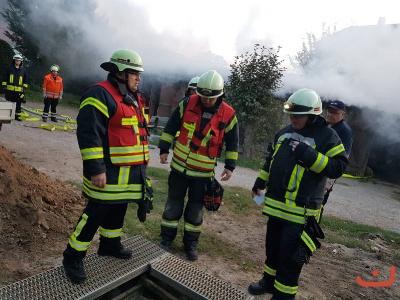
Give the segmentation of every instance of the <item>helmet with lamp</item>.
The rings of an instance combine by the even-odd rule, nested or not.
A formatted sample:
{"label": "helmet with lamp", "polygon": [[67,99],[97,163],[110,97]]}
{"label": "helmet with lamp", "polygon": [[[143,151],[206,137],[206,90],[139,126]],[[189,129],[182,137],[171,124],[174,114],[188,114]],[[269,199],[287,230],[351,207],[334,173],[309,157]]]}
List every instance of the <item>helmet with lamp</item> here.
{"label": "helmet with lamp", "polygon": [[322,112],[322,102],[320,97],[313,89],[303,88],[293,93],[289,98],[284,104],[284,113],[291,114],[303,114],[320,115]]}

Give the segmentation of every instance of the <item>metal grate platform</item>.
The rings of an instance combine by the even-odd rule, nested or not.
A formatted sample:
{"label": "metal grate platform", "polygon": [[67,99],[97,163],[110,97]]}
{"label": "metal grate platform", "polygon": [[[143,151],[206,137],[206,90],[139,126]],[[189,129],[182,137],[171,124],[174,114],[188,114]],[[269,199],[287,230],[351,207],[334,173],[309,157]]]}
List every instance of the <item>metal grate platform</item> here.
{"label": "metal grate platform", "polygon": [[0,300],[17,300],[86,299],[95,299],[150,270],[150,274],[178,291],[194,300],[204,299],[217,300],[250,300],[254,298],[219,279],[201,271],[192,265],[163,250],[157,245],[140,236],[136,236],[123,241],[124,246],[133,249],[133,257],[127,260],[99,256],[95,253],[89,255],[83,260],[87,276],[85,283],[77,285],[70,282],[66,275],[63,267],[61,266],[0,288]]}
{"label": "metal grate platform", "polygon": [[171,255],[159,261],[151,264],[150,274],[178,290],[189,297],[194,300],[251,300],[253,297],[225,282],[217,278],[207,274],[190,264],[174,256]]}
{"label": "metal grate platform", "polygon": [[95,299],[122,284],[140,275],[149,270],[150,263],[163,257],[169,254],[157,245],[140,236],[137,236],[123,241],[124,246],[133,249],[133,255],[131,259],[126,260],[122,260],[110,257],[103,257],[99,256],[95,253],[88,255],[84,260],[84,264],[88,279],[82,284],[76,285],[70,282],[65,274],[64,268],[60,266],[50,270],[6,286],[0,289],[0,299],[5,300],[11,300],[62,299]]}

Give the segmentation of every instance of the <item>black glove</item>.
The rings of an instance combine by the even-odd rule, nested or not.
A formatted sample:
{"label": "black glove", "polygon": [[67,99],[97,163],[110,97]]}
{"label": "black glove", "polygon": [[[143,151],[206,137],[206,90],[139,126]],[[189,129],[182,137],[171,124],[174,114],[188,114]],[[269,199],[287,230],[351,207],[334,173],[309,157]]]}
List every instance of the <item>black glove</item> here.
{"label": "black glove", "polygon": [[140,202],[138,202],[137,216],[140,222],[145,222],[147,214],[148,212],[149,214],[152,209],[153,211],[153,206],[152,202],[153,198],[153,190],[151,186],[150,179],[146,178],[145,189],[144,199]]}

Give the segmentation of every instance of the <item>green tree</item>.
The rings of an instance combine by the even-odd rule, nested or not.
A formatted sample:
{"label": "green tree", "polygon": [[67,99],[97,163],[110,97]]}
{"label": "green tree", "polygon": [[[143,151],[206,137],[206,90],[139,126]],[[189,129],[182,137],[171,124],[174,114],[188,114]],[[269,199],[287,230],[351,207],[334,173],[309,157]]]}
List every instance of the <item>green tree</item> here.
{"label": "green tree", "polygon": [[14,53],[11,46],[5,41],[1,39],[0,40],[0,78],[2,78],[3,74],[8,66],[11,64]]}
{"label": "green tree", "polygon": [[244,137],[243,152],[244,157],[249,158],[256,157],[254,156],[265,151],[267,143],[271,141],[273,136],[282,124],[282,103],[274,98],[274,92],[281,87],[281,79],[286,68],[282,66],[283,61],[279,60],[279,54],[280,46],[275,53],[272,48],[268,48],[255,43],[254,53],[245,52],[247,53],[235,57],[234,63],[230,65],[231,69],[226,86],[227,101],[233,106],[237,113],[240,127]]}

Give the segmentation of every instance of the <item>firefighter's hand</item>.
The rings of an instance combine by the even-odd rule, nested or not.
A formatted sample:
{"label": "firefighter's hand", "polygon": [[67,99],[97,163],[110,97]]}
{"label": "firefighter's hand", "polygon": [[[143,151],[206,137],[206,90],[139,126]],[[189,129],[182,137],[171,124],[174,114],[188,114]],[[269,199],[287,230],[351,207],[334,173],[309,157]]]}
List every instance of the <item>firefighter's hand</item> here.
{"label": "firefighter's hand", "polygon": [[230,179],[232,175],[232,171],[229,171],[231,170],[225,168],[221,175],[221,181],[226,181]]}
{"label": "firefighter's hand", "polygon": [[164,153],[166,154],[161,154],[160,157],[160,163],[163,164],[167,164],[168,154],[169,153]]}
{"label": "firefighter's hand", "polygon": [[251,198],[252,200],[256,195],[259,196],[260,196],[262,191],[261,189],[257,189],[257,192],[252,191]]}
{"label": "firefighter's hand", "polygon": [[106,173],[102,173],[92,176],[91,177],[91,181],[93,185],[100,188],[104,188],[106,184]]}

